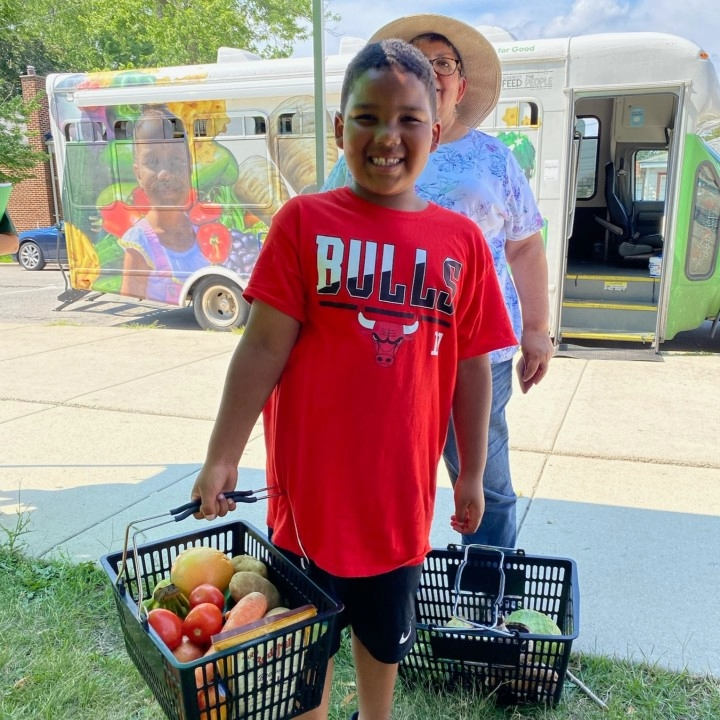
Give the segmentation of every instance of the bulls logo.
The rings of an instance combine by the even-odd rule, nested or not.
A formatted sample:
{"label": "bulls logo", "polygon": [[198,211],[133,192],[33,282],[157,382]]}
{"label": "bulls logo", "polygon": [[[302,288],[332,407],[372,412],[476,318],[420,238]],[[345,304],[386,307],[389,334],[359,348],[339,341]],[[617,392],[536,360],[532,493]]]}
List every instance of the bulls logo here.
{"label": "bulls logo", "polygon": [[396,353],[405,340],[411,340],[414,333],[418,330],[419,324],[417,319],[411,325],[384,320],[369,320],[361,310],[358,314],[358,322],[369,334],[375,346],[376,360],[377,364],[383,367],[388,367],[393,364]]}

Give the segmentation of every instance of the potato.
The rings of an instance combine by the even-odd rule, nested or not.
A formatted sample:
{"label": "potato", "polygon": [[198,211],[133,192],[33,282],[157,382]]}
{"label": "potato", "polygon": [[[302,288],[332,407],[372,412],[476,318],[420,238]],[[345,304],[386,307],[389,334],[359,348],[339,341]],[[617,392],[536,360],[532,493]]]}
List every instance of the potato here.
{"label": "potato", "polygon": [[261,560],[249,555],[240,555],[232,558],[232,561],[235,568],[235,572],[240,572],[245,571],[250,572],[254,572],[265,578],[268,577],[267,567]]}
{"label": "potato", "polygon": [[271,617],[285,612],[289,612],[289,608],[283,606],[279,606],[271,610],[267,611],[264,617]]}
{"label": "potato", "polygon": [[278,607],[282,605],[282,600],[279,591],[269,580],[254,572],[242,571],[235,573],[230,581],[230,592],[233,599],[237,602],[251,592],[261,592],[266,598],[268,602],[268,610]]}

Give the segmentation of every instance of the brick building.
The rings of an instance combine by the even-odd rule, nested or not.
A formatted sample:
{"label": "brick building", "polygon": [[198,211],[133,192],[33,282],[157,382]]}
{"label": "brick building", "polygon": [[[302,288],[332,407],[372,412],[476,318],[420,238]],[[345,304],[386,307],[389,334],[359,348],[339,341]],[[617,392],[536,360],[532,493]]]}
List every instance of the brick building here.
{"label": "brick building", "polygon": [[33,171],[35,177],[16,184],[13,187],[8,206],[8,210],[17,231],[52,225],[62,217],[54,161],[50,139],[50,123],[47,96],[45,94],[45,77],[36,75],[34,67],[28,66],[27,73],[21,77],[23,99],[27,102],[40,93],[42,94],[40,106],[29,118],[28,127],[30,136],[27,140],[34,149],[45,153],[48,159],[38,164]]}

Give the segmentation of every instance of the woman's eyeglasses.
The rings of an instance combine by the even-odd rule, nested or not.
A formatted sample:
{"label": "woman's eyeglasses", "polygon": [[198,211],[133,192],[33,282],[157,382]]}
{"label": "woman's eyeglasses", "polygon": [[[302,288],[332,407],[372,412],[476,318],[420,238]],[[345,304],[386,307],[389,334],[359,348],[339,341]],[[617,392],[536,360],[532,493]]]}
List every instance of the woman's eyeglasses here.
{"label": "woman's eyeglasses", "polygon": [[451,57],[440,57],[430,60],[430,62],[434,70],[438,75],[447,76],[453,75],[460,65],[460,61]]}

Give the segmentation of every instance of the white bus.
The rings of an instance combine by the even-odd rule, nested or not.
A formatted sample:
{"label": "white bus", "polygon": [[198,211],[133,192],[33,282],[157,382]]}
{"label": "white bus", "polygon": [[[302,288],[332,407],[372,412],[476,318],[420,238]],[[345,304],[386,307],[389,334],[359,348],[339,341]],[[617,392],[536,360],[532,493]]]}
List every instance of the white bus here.
{"label": "white bus", "polygon": [[[655,346],[712,318],[714,332],[720,311],[720,155],[708,140],[720,133],[720,90],[714,66],[698,46],[680,37],[653,33],[619,33],[544,40],[495,42],[503,70],[502,97],[482,128],[508,143],[526,173],[544,215],[552,334],[556,343],[570,339],[637,341]],[[117,293],[186,305],[191,302],[200,326],[224,330],[243,324],[248,310],[240,296],[274,212],[290,196],[316,188],[313,58],[262,60],[246,53],[221,49],[216,64],[115,72],[49,76],[47,82],[69,250],[71,284],[75,290]],[[164,199],[149,198],[138,180],[136,156],[151,144],[157,164],[169,153],[175,170],[185,176],[180,193]],[[327,128],[338,105],[343,75],[352,51],[325,58]],[[140,130],[142,116],[162,117],[163,132],[148,139]],[[339,155],[330,131],[326,138],[327,173]],[[139,268],[126,260],[133,247],[145,257]],[[185,242],[173,243],[172,227],[181,227]],[[188,248],[188,227],[193,231],[196,247]],[[152,247],[155,237],[163,237],[163,247]],[[162,232],[147,231],[158,222]]]}

